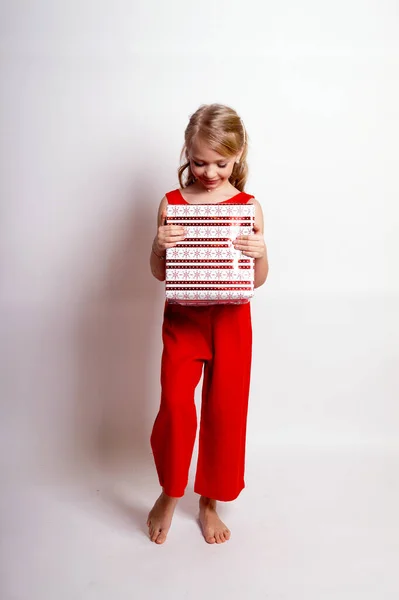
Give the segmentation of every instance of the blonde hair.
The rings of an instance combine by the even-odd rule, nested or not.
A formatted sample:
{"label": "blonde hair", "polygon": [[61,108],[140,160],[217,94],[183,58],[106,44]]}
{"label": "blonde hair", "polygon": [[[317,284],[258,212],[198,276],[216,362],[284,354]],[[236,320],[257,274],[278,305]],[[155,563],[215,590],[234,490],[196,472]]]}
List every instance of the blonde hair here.
{"label": "blonde hair", "polygon": [[235,110],[227,106],[219,104],[211,104],[209,105],[201,105],[191,117],[185,131],[185,140],[180,157],[180,161],[184,161],[178,169],[178,175],[181,188],[187,187],[193,184],[196,180],[192,174],[188,152],[195,138],[199,136],[216,152],[228,159],[242,151],[239,163],[235,163],[232,173],[229,179],[230,183],[240,191],[244,191],[248,173],[248,167],[246,161],[248,149],[248,137],[243,122]]}

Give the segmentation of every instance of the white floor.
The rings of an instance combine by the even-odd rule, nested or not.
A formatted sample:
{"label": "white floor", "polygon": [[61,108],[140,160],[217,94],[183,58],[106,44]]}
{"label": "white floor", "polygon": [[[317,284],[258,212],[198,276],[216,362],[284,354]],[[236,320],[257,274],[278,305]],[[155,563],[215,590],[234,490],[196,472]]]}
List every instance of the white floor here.
{"label": "white floor", "polygon": [[197,520],[197,497],[192,490],[193,472],[185,496],[179,503],[167,541],[162,547],[148,541],[146,524],[147,512],[160,491],[149,456],[134,473],[118,473],[48,482],[22,482],[17,474],[2,487],[1,506],[2,600],[120,600],[228,598],[258,600],[397,600],[399,596],[399,484],[398,479],[399,453],[391,449],[351,446],[337,448],[264,446],[262,451],[254,446],[247,451],[246,488],[235,502],[220,504],[220,513],[232,532],[231,540],[222,545],[209,545],[203,540]]}

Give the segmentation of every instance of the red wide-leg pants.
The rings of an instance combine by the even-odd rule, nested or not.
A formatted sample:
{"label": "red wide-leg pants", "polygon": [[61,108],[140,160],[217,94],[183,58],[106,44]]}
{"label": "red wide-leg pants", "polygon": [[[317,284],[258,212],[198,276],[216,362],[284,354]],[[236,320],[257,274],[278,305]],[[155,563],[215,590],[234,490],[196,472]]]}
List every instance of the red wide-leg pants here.
{"label": "red wide-leg pants", "polygon": [[162,332],[164,346],[161,364],[161,396],[160,407],[153,426],[150,441],[160,484],[168,496],[183,497],[187,483],[197,428],[197,414],[194,399],[194,392],[204,369],[197,467],[194,488],[195,493],[217,500],[226,501],[234,500],[245,486],[244,478],[246,431],[252,352],[252,332],[250,303],[235,305],[187,306],[166,302]]}

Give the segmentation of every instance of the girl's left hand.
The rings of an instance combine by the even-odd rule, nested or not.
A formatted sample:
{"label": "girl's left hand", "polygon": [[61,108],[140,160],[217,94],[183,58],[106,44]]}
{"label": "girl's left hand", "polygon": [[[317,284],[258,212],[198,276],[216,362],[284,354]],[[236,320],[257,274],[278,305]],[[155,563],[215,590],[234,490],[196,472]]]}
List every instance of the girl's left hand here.
{"label": "girl's left hand", "polygon": [[237,236],[233,243],[234,248],[241,251],[243,255],[254,258],[261,258],[266,256],[266,247],[264,238],[259,227],[254,224],[254,234]]}

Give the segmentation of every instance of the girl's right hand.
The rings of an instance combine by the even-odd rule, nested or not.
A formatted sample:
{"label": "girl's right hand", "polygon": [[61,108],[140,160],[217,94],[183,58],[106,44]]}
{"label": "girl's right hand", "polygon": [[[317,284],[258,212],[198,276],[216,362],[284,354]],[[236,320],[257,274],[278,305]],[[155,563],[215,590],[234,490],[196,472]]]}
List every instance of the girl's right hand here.
{"label": "girl's right hand", "polygon": [[[159,251],[164,252],[168,248],[176,246],[178,241],[181,241],[185,239],[186,230],[185,227],[178,225],[165,225],[163,224],[158,227],[157,235],[154,241]],[[166,219],[166,210],[163,210],[162,215],[162,223],[165,223]]]}

